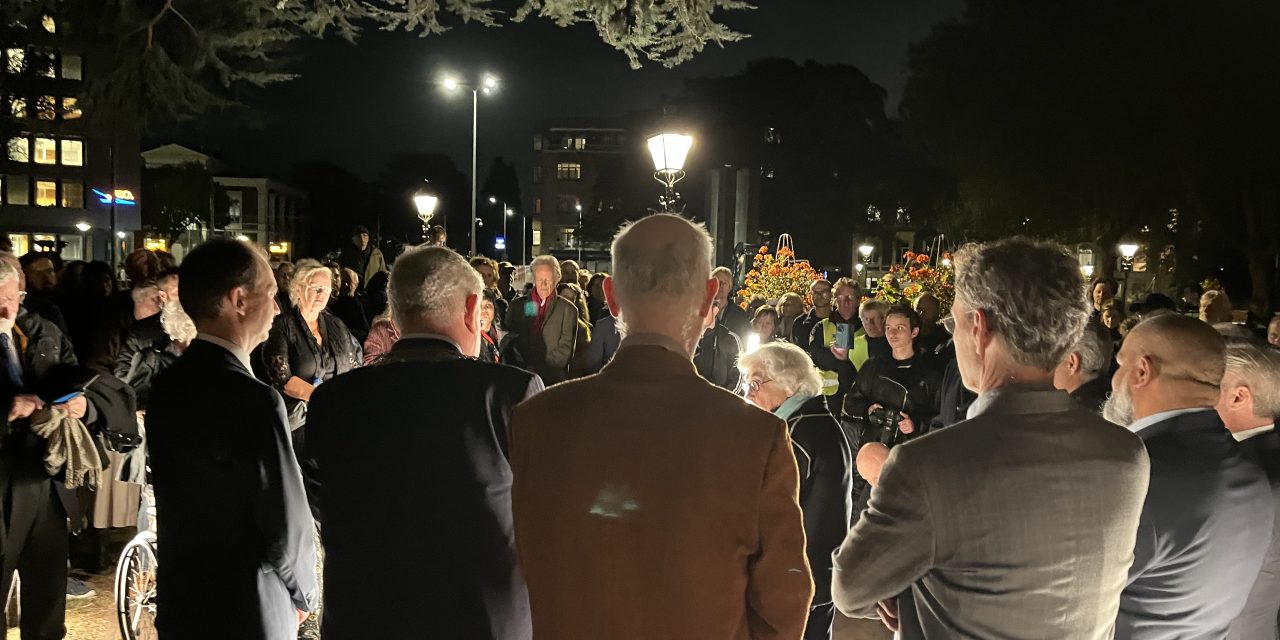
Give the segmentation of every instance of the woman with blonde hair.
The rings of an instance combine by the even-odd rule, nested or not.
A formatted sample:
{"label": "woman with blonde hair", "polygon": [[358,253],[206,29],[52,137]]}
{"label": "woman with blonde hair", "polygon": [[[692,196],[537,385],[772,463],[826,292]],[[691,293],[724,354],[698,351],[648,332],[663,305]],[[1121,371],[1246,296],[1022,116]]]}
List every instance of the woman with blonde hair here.
{"label": "woman with blonde hair", "polygon": [[1233,310],[1232,303],[1224,290],[1208,290],[1201,296],[1199,308],[1199,319],[1211,325],[1232,322]]}

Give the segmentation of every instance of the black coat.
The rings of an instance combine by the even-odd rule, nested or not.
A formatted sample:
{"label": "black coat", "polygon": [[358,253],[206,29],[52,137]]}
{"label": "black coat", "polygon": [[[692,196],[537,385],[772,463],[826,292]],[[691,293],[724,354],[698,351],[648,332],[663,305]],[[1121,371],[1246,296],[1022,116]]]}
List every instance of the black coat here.
{"label": "black coat", "polygon": [[[147,437],[157,509],[164,523],[158,530],[158,627],[161,637],[195,639],[293,640],[297,634],[295,609],[314,610],[317,603],[315,567],[314,529],[289,436],[283,401],[275,390],[260,381],[226,348],[198,339],[154,382],[147,420]],[[209,605],[215,602],[227,615],[209,615]]]}
{"label": "black coat", "polygon": [[166,336],[167,343],[154,343],[138,350],[133,353],[129,367],[125,374],[120,378],[134,390],[138,408],[146,409],[150,397],[151,387],[158,375],[178,360],[180,354],[172,341],[168,341]]}
{"label": "black coat", "polygon": [[356,370],[320,387],[313,396],[308,426],[310,447],[318,461],[325,551],[325,608],[322,635],[329,640],[426,637],[520,640],[532,635],[527,590],[516,560],[511,507],[511,471],[507,456],[509,418],[515,405],[542,390],[541,379],[527,371],[464,357],[453,344],[433,338],[402,338],[378,364]]}
{"label": "black coat", "polygon": [[164,332],[160,319],[160,314],[155,314],[141,320],[136,321],[129,328],[116,356],[113,373],[117,378],[126,379],[134,362],[134,355],[140,352],[150,350],[165,350],[171,341],[168,335]]}
{"label": "black coat", "polygon": [[1101,415],[1103,406],[1110,394],[1112,389],[1110,375],[1105,371],[1090,381],[1085,383],[1069,394],[1087,410]]}
{"label": "black coat", "polygon": [[867,419],[869,407],[874,404],[896,408],[910,416],[914,426],[914,432],[908,435],[898,432],[893,444],[918,436],[928,431],[931,421],[939,412],[937,401],[942,374],[935,357],[919,352],[908,360],[897,360],[891,356],[869,359],[858,373],[856,381],[844,400],[842,418],[851,434],[858,434],[854,442],[855,448],[872,441],[879,441],[878,430]]}
{"label": "black coat", "polygon": [[[326,310],[321,311],[318,319],[323,345],[317,344],[299,311],[295,308],[276,317],[267,341],[259,348],[255,368],[260,366],[259,377],[273,386],[283,395],[285,384],[294,376],[310,383],[318,378],[322,383],[363,363],[362,349],[345,325],[333,314]],[[305,403],[298,399],[285,395],[284,400],[291,419],[291,426],[295,429],[305,424]]]}
{"label": "black coat", "polygon": [[946,361],[938,394],[939,412],[932,421],[931,429],[937,429],[950,426],[966,419],[968,407],[976,398],[976,394],[964,387],[962,378],[958,369],[958,364],[953,352],[944,351],[945,356],[938,356]]}
{"label": "black coat", "polygon": [[829,410],[826,397],[820,395],[809,400],[787,421],[799,472],[799,500],[803,513],[804,527],[807,541],[806,548],[815,587],[814,606],[831,602],[832,555],[840,546],[848,532],[852,510],[851,492],[853,483],[852,474],[853,464],[851,447],[839,423]]}
{"label": "black coat", "polygon": [[697,372],[705,379],[719,387],[736,392],[739,385],[741,374],[737,367],[737,363],[742,347],[740,337],[722,324],[717,324],[711,329],[706,331],[698,344],[693,360]]}

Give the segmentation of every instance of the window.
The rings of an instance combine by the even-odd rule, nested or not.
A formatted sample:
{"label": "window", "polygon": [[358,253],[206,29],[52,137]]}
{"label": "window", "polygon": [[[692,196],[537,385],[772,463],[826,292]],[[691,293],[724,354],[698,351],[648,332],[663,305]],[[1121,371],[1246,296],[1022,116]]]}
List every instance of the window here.
{"label": "window", "polygon": [[5,50],[5,67],[7,72],[12,73],[21,73],[25,67],[25,51],[20,48],[10,48]]}
{"label": "window", "polygon": [[78,105],[78,99],[74,97],[64,97],[62,100],[62,119],[69,120],[78,119],[82,117],[82,112]]}
{"label": "window", "polygon": [[569,195],[558,195],[557,212],[566,214],[569,213],[577,214],[579,202],[577,197]]}
{"label": "window", "polygon": [[12,117],[22,119],[27,117],[27,105],[25,97],[10,97],[9,104],[9,109]]}
{"label": "window", "polygon": [[566,139],[565,148],[569,150],[574,150],[578,151],[585,150],[587,142],[586,137],[571,137]]}
{"label": "window", "polygon": [[46,32],[52,34],[56,33],[56,24],[54,18],[49,15],[43,15],[41,22],[42,26]]}
{"label": "window", "polygon": [[30,239],[26,234],[22,233],[16,234],[8,234],[8,238],[13,248],[12,254],[20,256],[24,255],[31,250]]}
{"label": "window", "polygon": [[80,55],[63,54],[61,60],[61,77],[65,79],[78,80],[82,80],[82,59]]}
{"label": "window", "polygon": [[580,181],[582,177],[582,165],[579,163],[558,163],[556,166],[556,176],[558,180],[565,181]]}
{"label": "window", "polygon": [[57,183],[53,181],[36,180],[36,196],[35,203],[37,206],[48,207],[56,206],[58,201],[57,196]]}
{"label": "window", "polygon": [[56,159],[57,143],[53,138],[36,137],[34,148],[34,161],[39,164],[56,164]]}
{"label": "window", "polygon": [[56,119],[57,115],[57,103],[54,96],[40,96],[36,101],[36,115],[38,119],[51,121]]}
{"label": "window", "polygon": [[62,206],[68,208],[73,208],[80,209],[84,208],[84,191],[83,184],[77,181],[62,180],[61,184],[62,194]]}
{"label": "window", "polygon": [[77,140],[65,140],[60,140],[61,164],[67,166],[83,166],[84,162],[83,153],[84,149],[84,145],[83,141]]}
{"label": "window", "polygon": [[30,162],[30,150],[28,138],[22,137],[17,137],[15,138],[10,138],[7,143],[7,151],[8,159],[15,162]]}
{"label": "window", "polygon": [[32,50],[29,55],[28,68],[33,69],[39,75],[51,78],[56,77],[55,54],[49,51]]}
{"label": "window", "polygon": [[29,187],[27,178],[24,176],[8,176],[6,180],[6,203],[13,205],[27,205],[29,202]]}
{"label": "window", "polygon": [[227,194],[229,200],[228,217],[230,223],[241,223],[243,212],[243,192],[239,191],[229,191]]}

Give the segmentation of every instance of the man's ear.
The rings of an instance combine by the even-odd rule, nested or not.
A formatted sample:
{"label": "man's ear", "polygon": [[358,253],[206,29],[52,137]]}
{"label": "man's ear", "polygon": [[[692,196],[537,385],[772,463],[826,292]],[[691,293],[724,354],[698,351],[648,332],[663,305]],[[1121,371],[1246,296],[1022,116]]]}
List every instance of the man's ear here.
{"label": "man's ear", "polygon": [[248,299],[248,291],[243,287],[234,287],[227,295],[224,302],[239,315],[244,315],[247,313]]}
{"label": "man's ear", "polygon": [[605,296],[605,300],[611,314],[616,318],[619,314],[619,310],[612,276],[608,276],[602,283],[603,291]]}
{"label": "man's ear", "polygon": [[720,284],[717,278],[712,277],[707,282],[703,301],[699,309],[699,317],[705,318],[710,312],[719,291]]}
{"label": "man's ear", "polygon": [[984,356],[993,339],[993,336],[986,310],[979,309],[972,312],[973,320],[969,329],[976,353],[980,356]]}
{"label": "man's ear", "polygon": [[1141,388],[1152,384],[1156,376],[1156,369],[1153,361],[1148,355],[1142,355],[1136,359],[1132,368],[1133,372],[1131,376],[1130,383],[1130,388]]}
{"label": "man's ear", "polygon": [[464,307],[463,322],[467,329],[472,332],[477,333],[481,332],[479,316],[480,294],[469,294],[465,300]]}
{"label": "man's ear", "polygon": [[1068,372],[1073,375],[1078,374],[1081,370],[1081,359],[1080,354],[1076,352],[1073,352],[1067,355],[1066,362]]}

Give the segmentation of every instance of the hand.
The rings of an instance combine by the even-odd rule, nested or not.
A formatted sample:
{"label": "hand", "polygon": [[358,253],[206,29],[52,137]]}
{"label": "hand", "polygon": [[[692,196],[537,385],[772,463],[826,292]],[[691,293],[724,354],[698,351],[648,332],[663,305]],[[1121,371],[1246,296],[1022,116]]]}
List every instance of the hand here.
{"label": "hand", "polygon": [[830,349],[833,356],[837,359],[841,361],[847,361],[849,349],[842,349],[838,348],[833,345]]}
{"label": "hand", "polygon": [[892,598],[880,601],[877,605],[877,610],[883,623],[892,632],[896,633],[899,629],[898,606],[896,600]]}
{"label": "hand", "polygon": [[872,413],[878,409],[882,408],[882,405],[878,403],[873,403],[868,407],[867,412],[868,418]]}
{"label": "hand", "polygon": [[26,418],[30,417],[34,412],[43,408],[44,404],[42,400],[37,396],[28,394],[21,394],[14,397],[9,412],[8,421],[11,422],[17,419]]}
{"label": "hand", "polygon": [[909,415],[904,412],[900,412],[901,419],[900,419],[898,427],[902,434],[910,434],[914,432],[914,424]]}
{"label": "hand", "polygon": [[311,613],[296,608],[297,622],[297,626],[299,627],[307,620]]}
{"label": "hand", "polygon": [[83,419],[87,412],[87,400],[82,394],[66,402],[56,406],[60,407],[66,411],[69,417],[77,419]]}

